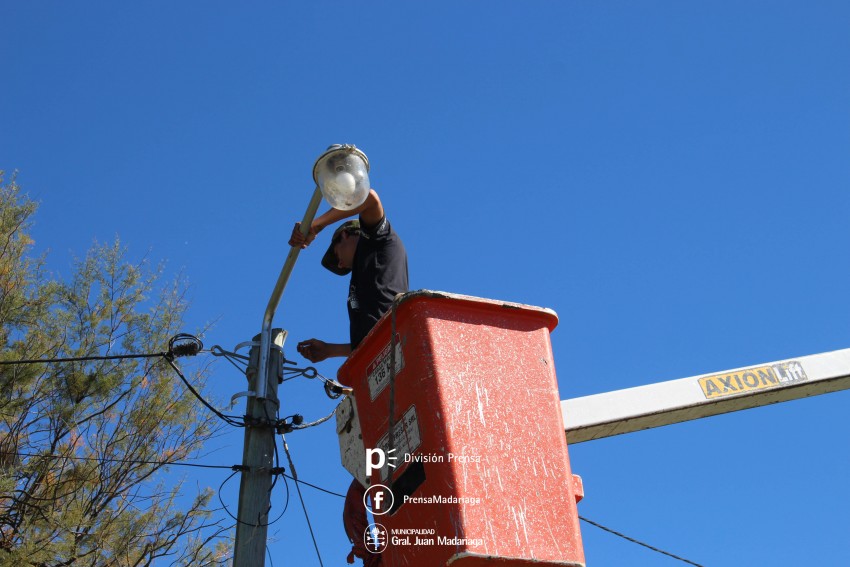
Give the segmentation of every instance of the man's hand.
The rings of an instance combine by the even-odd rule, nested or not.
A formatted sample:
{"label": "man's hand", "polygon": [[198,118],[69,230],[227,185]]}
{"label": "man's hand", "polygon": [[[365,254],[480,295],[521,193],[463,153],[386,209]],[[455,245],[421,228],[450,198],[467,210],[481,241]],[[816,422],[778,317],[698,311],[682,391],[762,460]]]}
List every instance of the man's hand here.
{"label": "man's hand", "polygon": [[301,356],[312,362],[319,362],[328,358],[335,357],[347,357],[351,352],[350,344],[339,344],[329,343],[316,339],[309,339],[298,343],[297,350]]}
{"label": "man's hand", "polygon": [[306,237],[301,232],[301,222],[296,222],[291,236],[289,242],[289,246],[297,246],[304,250],[316,237],[319,231],[312,225]]}

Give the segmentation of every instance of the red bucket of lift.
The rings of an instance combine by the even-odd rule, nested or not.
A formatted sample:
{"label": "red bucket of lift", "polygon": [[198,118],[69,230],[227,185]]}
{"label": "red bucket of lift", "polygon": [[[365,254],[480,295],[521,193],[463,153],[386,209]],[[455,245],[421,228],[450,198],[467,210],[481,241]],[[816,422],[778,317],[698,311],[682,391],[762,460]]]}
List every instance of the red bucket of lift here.
{"label": "red bucket of lift", "polygon": [[370,497],[380,492],[373,524],[364,536],[371,551],[381,552],[384,567],[487,566],[584,566],[584,559],[576,503],[583,496],[580,478],[571,474],[549,332],[557,325],[557,315],[549,309],[436,292],[418,291],[398,297],[394,309],[386,314],[339,370],[339,381],[354,388],[365,453]]}

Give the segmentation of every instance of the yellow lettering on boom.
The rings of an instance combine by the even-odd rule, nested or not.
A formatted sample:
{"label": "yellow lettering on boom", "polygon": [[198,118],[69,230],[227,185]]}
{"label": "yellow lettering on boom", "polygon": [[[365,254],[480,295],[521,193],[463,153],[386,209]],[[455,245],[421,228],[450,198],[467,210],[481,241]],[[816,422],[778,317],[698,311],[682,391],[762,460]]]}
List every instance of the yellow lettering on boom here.
{"label": "yellow lettering on boom", "polygon": [[807,377],[800,363],[796,361],[790,361],[767,366],[746,369],[704,377],[697,379],[706,399],[710,399],[741,394],[758,390],[773,388],[807,380]]}

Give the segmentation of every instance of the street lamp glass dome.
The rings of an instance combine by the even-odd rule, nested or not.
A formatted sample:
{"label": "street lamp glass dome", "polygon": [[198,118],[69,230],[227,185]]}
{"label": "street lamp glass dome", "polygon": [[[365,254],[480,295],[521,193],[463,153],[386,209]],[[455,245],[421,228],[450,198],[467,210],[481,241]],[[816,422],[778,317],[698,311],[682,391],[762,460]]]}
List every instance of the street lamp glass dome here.
{"label": "street lamp glass dome", "polygon": [[370,190],[370,183],[368,175],[369,167],[368,159],[364,153],[352,145],[333,145],[317,159],[313,171],[313,176],[325,199],[334,208],[342,211],[355,209],[365,202]]}

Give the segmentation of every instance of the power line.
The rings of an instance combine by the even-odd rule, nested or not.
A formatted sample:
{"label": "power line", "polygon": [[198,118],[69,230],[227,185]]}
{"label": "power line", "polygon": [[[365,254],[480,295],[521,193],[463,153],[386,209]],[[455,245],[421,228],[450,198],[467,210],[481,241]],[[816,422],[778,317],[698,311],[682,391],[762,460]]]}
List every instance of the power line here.
{"label": "power line", "polygon": [[642,542],[599,524],[586,518],[579,516],[579,519],[596,527],[610,533],[634,543],[642,546],[654,551],[694,566],[699,567],[704,567],[699,564],[673,554],[662,550]]}
{"label": "power line", "polygon": [[203,343],[195,336],[185,333],[179,333],[171,338],[168,343],[168,351],[163,357],[175,371],[188,389],[200,402],[218,417],[230,425],[237,427],[244,427],[244,423],[238,416],[226,415],[216,409],[201,396],[192,386],[180,370],[174,363],[174,358],[182,356],[195,356],[203,350]]}
{"label": "power line", "polygon": [[167,352],[112,355],[90,355],[75,357],[64,357],[45,359],[30,359],[6,361],[0,361],[0,365],[43,364],[106,360],[116,360],[163,357],[172,360],[179,357],[196,355],[203,350],[203,343],[196,336],[185,333],[178,333],[170,338],[168,342],[168,348]]}
{"label": "power line", "polygon": [[[239,524],[245,525],[251,527],[267,527],[279,521],[285,514],[288,508],[290,497],[289,484],[285,482],[286,492],[286,499],[283,510],[275,519],[264,524],[262,523],[252,524],[241,520],[233,514],[224,502],[221,493],[226,483],[230,481],[237,472],[241,472],[244,468],[240,465],[235,465],[231,468],[235,471],[225,479],[220,485],[218,489],[218,498],[223,510],[234,520]],[[276,471],[272,471],[273,475],[282,474]],[[268,491],[270,492],[274,487],[274,482]]]}
{"label": "power line", "polygon": [[2,452],[1,455],[9,455],[21,457],[62,459],[86,461],[107,462],[113,462],[125,464],[148,464],[164,466],[180,466],[213,469],[224,469],[233,470],[235,465],[228,466],[224,465],[209,465],[198,463],[160,461],[127,459],[119,459],[102,457],[86,457],[74,455],[41,454],[33,453]]}
{"label": "power line", "polygon": [[283,476],[290,479],[295,481],[296,483],[303,484],[310,487],[325,493],[342,498],[345,498],[345,495],[325,489],[316,485],[310,483],[296,478],[287,474],[283,474]]}
{"label": "power line", "polygon": [[107,355],[101,356],[97,355],[76,357],[72,357],[45,359],[30,359],[6,361],[0,361],[0,365],[46,364],[53,363],[60,363],[105,360],[119,360],[130,359],[147,358],[166,357],[169,353],[161,353],[132,354],[118,355]]}
{"label": "power line", "polygon": [[203,405],[226,423],[235,427],[245,427],[241,417],[222,413],[205,400],[198,391],[194,388],[174,362],[175,357],[194,356],[203,351],[203,343],[196,336],[185,333],[180,333],[170,338],[168,342],[168,348],[167,352],[112,355],[97,355],[74,357],[68,357],[44,359],[30,359],[7,361],[0,361],[0,365],[46,364],[108,360],[119,360],[149,358],[163,358],[172,367],[186,387]]}
{"label": "power line", "polygon": [[219,411],[204,399],[192,386],[180,370],[169,357],[163,357],[175,371],[188,389],[200,402],[217,416],[228,424],[235,427],[244,427],[244,423],[239,416],[228,415]]}
{"label": "power line", "polygon": [[299,497],[311,537],[316,551],[320,566],[323,567],[323,563],[316,539],[300,489],[296,471],[289,451],[285,437],[282,433],[281,435],[283,447],[291,470],[293,474],[293,478],[296,482],[295,486]]}

